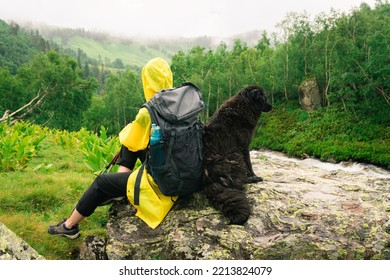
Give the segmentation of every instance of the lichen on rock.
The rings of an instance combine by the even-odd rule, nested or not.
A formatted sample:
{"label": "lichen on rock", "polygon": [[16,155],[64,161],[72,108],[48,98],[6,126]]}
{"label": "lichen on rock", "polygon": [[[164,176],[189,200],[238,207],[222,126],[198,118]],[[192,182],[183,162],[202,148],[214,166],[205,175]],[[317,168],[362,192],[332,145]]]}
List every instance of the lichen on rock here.
{"label": "lichen on rock", "polygon": [[46,259],[36,252],[32,247],[19,237],[7,227],[4,224],[0,223],[0,260],[41,260]]}
{"label": "lichen on rock", "polygon": [[299,102],[302,107],[303,110],[308,111],[313,111],[321,107],[321,97],[319,89],[317,82],[315,78],[309,78],[305,80],[304,80],[299,87],[298,91],[299,95]]}

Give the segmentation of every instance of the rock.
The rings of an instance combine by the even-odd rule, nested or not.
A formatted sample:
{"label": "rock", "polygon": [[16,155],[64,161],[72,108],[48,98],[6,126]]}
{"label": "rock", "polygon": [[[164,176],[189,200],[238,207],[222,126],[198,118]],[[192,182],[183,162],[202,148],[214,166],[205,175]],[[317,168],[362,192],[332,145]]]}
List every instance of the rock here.
{"label": "rock", "polygon": [[108,260],[105,250],[107,240],[103,237],[99,237],[91,235],[86,237],[83,241],[83,243],[80,248],[79,258],[85,260]]}
{"label": "rock", "polygon": [[32,247],[19,237],[7,227],[4,224],[0,223],[0,260],[41,260],[46,259],[36,252]]}
{"label": "rock", "polygon": [[127,259],[185,259],[189,260],[278,259],[390,259],[390,172],[373,166],[351,163],[347,165],[326,163],[310,158],[302,160],[289,158],[279,153],[264,151],[252,151],[251,156],[255,172],[265,180],[260,183],[246,185],[246,193],[251,202],[253,214],[244,226],[233,225],[209,204],[202,193],[196,193],[191,198],[179,201],[158,228],[153,230],[136,217],[134,208],[126,202],[114,203],[110,210],[107,228],[108,238],[105,252],[108,259],[120,260]]}
{"label": "rock", "polygon": [[321,107],[321,95],[320,95],[318,86],[315,78],[311,78],[303,81],[298,90],[299,92],[299,102],[302,107],[303,110],[308,111],[313,111]]}

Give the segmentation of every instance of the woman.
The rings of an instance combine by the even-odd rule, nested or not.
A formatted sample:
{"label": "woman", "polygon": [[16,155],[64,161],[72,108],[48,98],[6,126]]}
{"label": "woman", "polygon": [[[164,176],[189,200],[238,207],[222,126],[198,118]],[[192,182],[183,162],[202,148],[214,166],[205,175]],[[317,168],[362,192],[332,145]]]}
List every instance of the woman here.
{"label": "woman", "polygon": [[[102,174],[97,177],[83,195],[78,202],[70,217],[53,226],[49,226],[48,231],[49,234],[63,236],[73,239],[77,238],[80,234],[78,224],[86,217],[90,216],[95,210],[99,206],[127,196],[130,202],[134,205],[133,190],[135,180],[138,170],[132,172],[136,162],[137,158],[144,160],[146,156],[146,151],[149,143],[151,126],[151,120],[149,112],[146,108],[141,108],[138,113],[134,121],[127,126],[120,132],[119,137],[122,147],[118,162],[119,166],[118,173],[106,174]],[[143,191],[140,198],[142,203],[136,206],[137,210],[137,215],[152,228],[157,227],[169,211],[175,201],[170,197],[166,197],[160,193],[157,186],[152,178],[145,170],[141,180],[141,187]],[[146,102],[157,92],[163,89],[173,87],[173,79],[171,70],[167,62],[160,58],[154,58],[145,65],[142,70],[142,81]]]}

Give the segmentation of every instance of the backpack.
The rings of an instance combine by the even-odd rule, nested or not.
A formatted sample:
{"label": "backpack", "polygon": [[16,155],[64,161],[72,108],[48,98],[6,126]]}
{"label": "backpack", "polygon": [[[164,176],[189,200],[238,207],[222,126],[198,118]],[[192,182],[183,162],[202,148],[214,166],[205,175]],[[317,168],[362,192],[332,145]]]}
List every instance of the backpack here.
{"label": "backpack", "polygon": [[[150,145],[148,158],[141,167],[137,177],[142,177],[143,169],[146,166],[148,173],[151,174],[159,189],[165,196],[187,196],[201,189],[201,178],[203,171],[203,149],[202,138],[203,124],[199,117],[201,112],[206,106],[203,101],[201,92],[193,83],[185,83],[176,88],[165,89],[157,93],[147,102],[142,106],[147,108],[150,114],[152,123],[160,126],[161,136],[161,140],[156,144]],[[139,183],[141,178],[137,178],[134,189],[134,201],[137,206],[139,203]],[[156,163],[155,158],[160,157],[163,153],[163,164]]]}

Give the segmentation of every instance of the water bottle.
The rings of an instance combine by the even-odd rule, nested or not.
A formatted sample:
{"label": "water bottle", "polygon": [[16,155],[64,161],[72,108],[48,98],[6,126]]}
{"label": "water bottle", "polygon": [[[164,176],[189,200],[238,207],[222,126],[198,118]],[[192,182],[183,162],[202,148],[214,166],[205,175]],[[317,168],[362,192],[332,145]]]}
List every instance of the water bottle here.
{"label": "water bottle", "polygon": [[150,141],[150,145],[154,145],[160,142],[161,138],[161,128],[154,123],[152,125]]}
{"label": "water bottle", "polygon": [[153,170],[153,167],[159,167],[163,165],[165,160],[164,157],[164,153],[163,146],[161,140],[161,131],[160,127],[153,123],[152,125],[150,141],[150,149],[151,165]]}

